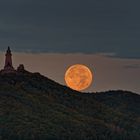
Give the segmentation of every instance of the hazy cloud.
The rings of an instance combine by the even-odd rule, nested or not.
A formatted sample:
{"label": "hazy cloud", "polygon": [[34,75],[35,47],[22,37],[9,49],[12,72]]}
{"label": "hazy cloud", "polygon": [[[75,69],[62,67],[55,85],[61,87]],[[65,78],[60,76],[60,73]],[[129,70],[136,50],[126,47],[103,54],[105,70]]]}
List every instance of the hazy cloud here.
{"label": "hazy cloud", "polygon": [[58,53],[56,52],[67,53],[114,53],[115,57],[130,58],[140,58],[140,21],[139,17],[140,9],[139,10],[140,1],[136,0],[131,1],[129,0],[119,0],[115,1],[109,0],[73,0],[69,1],[63,0],[23,0],[4,0],[0,2],[0,50],[3,52],[8,45],[12,46],[14,51],[23,51],[28,52],[29,50],[32,52],[51,52]]}
{"label": "hazy cloud", "polygon": [[140,69],[140,64],[133,64],[129,65],[125,65],[124,68],[129,69]]}

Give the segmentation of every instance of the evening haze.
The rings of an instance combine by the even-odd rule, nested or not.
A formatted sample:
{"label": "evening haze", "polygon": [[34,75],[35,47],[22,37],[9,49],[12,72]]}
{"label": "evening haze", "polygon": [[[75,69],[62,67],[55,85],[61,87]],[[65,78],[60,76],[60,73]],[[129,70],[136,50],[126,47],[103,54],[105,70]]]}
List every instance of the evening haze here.
{"label": "evening haze", "polygon": [[136,92],[140,92],[140,49],[140,20],[139,15],[140,11],[139,4],[140,6],[140,1],[136,0],[119,0],[115,1],[109,0],[106,1],[102,0],[73,0],[69,1],[63,0],[14,0],[6,0],[0,2],[0,61],[0,67],[3,68],[4,62],[4,55],[8,45],[10,46],[13,54],[13,64],[16,68],[20,62],[24,64],[26,69],[33,72],[38,72],[64,85],[64,74],[68,67],[77,63],[87,65],[94,73],[94,79],[92,85],[85,91],[90,92],[101,91],[115,89],[119,89],[130,90]]}
{"label": "evening haze", "polygon": [[[87,65],[91,70],[94,74],[93,82],[91,86],[86,90],[84,91],[91,92],[102,91],[118,89],[128,90],[139,93],[140,91],[140,85],[139,87],[140,79],[140,75],[138,74],[140,70],[140,60],[138,59],[124,59],[109,57],[103,54],[97,54],[93,55],[89,54],[59,54],[53,53],[55,54],[49,53],[36,54],[26,53],[14,53],[13,51],[13,64],[16,69],[19,64],[24,64],[26,70],[28,70],[34,72],[39,72],[44,75],[60,83],[61,84],[65,85],[64,77],[65,73],[69,66],[73,65],[78,63]],[[4,58],[5,53],[4,51],[4,53],[0,53],[0,67],[3,68],[4,62],[5,56]]]}

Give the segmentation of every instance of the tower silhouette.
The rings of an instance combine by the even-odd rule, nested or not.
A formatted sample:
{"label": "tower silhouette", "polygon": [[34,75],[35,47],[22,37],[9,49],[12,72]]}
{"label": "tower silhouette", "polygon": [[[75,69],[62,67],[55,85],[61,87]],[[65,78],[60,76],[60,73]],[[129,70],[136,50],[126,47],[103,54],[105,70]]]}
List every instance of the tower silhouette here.
{"label": "tower silhouette", "polygon": [[9,45],[6,53],[5,56],[6,57],[5,60],[5,64],[4,69],[14,69],[12,63],[12,55]]}
{"label": "tower silhouette", "polygon": [[4,69],[2,69],[0,70],[0,74],[7,74],[12,73],[16,74],[25,72],[27,70],[24,69],[24,65],[22,64],[19,65],[17,69],[17,70],[13,67],[12,60],[12,55],[9,45],[5,55],[5,62]]}

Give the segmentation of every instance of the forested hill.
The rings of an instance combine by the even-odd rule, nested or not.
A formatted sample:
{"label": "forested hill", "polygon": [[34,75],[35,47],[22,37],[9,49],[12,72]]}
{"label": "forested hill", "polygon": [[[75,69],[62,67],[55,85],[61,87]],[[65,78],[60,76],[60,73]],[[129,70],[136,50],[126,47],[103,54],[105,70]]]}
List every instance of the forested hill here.
{"label": "forested hill", "polygon": [[16,74],[10,74],[0,75],[0,139],[3,140],[140,140],[140,96],[137,94],[125,91],[112,91],[97,93],[82,93],[72,90],[53,81],[43,76],[38,73],[31,73],[26,71],[24,72],[20,72]]}

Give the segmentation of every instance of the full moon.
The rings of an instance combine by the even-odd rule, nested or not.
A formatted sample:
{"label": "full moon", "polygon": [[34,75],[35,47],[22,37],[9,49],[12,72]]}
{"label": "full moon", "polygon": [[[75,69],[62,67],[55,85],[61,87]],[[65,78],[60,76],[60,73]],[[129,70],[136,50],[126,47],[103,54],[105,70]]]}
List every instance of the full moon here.
{"label": "full moon", "polygon": [[92,73],[88,67],[84,65],[78,64],[74,65],[72,65],[72,66],[68,68],[65,74],[65,81],[68,87],[69,87],[75,90],[80,91],[85,89],[89,87],[92,82],[92,77],[93,79]]}

